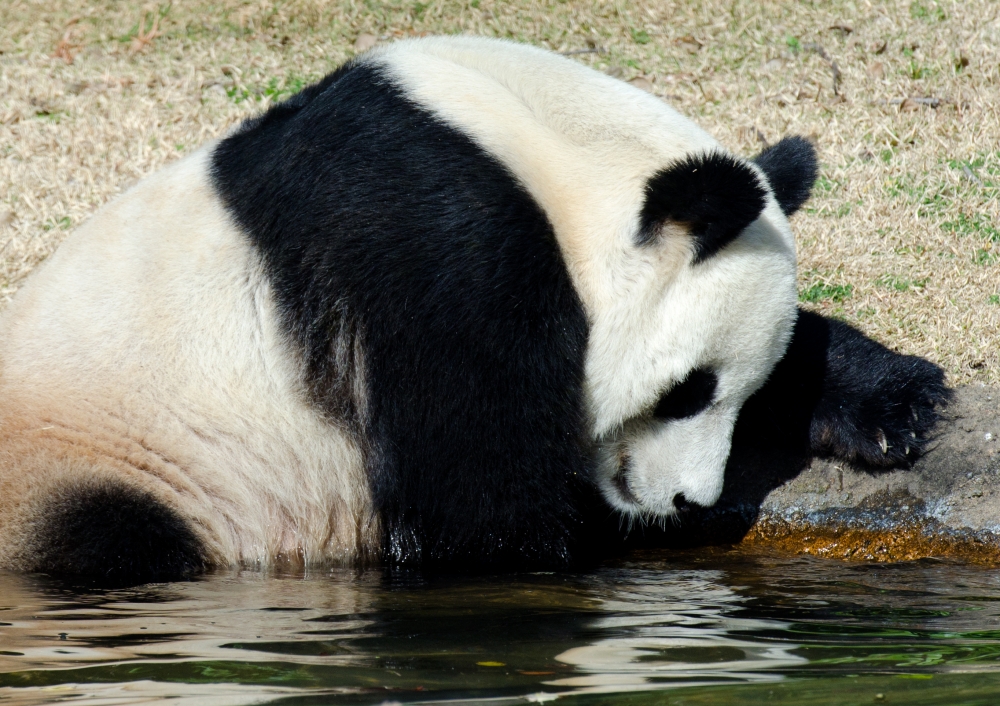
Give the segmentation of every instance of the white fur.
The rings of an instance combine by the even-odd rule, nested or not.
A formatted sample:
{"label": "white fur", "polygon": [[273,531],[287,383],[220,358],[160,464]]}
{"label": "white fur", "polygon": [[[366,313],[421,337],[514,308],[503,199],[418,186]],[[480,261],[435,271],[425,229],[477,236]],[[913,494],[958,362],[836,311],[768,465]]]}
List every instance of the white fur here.
{"label": "white fur", "polygon": [[701,264],[691,266],[692,248],[688,235],[679,227],[667,226],[659,243],[649,248],[636,246],[645,183],[654,173],[687,155],[722,149],[713,138],[656,97],[549,52],[504,41],[455,37],[405,41],[371,54],[366,60],[383,66],[411,97],[495,155],[518,177],[549,217],[591,325],[586,367],[587,388],[595,438],[612,445],[623,439],[623,424],[649,410],[661,394],[698,367],[711,366],[720,378],[714,407],[693,419],[641,425],[645,431],[627,439],[632,465],[627,479],[638,504],[623,498],[610,481],[619,469],[608,454],[597,478],[609,502],[628,513],[665,515],[674,512],[673,497],[682,492],[691,501],[711,505],[719,496],[734,420],[745,399],[761,385],[786,347],[795,311],[795,258],[793,237],[783,213],[770,195],[764,213],[733,244]]}
{"label": "white fur", "polygon": [[[207,171],[212,144],[197,153],[153,175],[102,210],[71,236],[21,291],[1,320],[0,400],[19,400],[14,417],[0,415],[0,447],[18,444],[29,457],[35,447],[90,459],[93,470],[68,471],[74,464],[39,473],[34,484],[56,484],[120,472],[196,521],[196,528],[217,564],[269,563],[280,557],[311,562],[352,559],[378,547],[360,451],[345,431],[322,420],[307,400],[296,355],[280,331],[270,288],[247,238],[232,224],[209,183]],[[13,471],[0,460],[0,486]]]}

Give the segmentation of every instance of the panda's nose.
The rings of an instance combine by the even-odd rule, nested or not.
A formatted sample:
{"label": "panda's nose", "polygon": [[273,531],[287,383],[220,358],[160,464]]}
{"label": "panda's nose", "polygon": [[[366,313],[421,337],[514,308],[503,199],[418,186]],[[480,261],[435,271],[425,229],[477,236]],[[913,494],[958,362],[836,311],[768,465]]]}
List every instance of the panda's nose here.
{"label": "panda's nose", "polygon": [[683,493],[677,493],[673,499],[673,504],[677,513],[680,514],[685,514],[704,506],[690,501],[689,502]]}

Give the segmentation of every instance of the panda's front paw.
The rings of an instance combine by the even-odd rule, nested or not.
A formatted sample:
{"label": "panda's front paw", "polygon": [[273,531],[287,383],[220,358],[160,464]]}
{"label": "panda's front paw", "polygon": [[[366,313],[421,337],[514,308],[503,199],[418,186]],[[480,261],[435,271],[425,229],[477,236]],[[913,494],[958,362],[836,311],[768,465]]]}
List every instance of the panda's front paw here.
{"label": "panda's front paw", "polygon": [[925,450],[939,416],[939,409],[949,401],[950,391],[945,385],[943,369],[922,358],[897,354],[842,322],[827,319],[829,337],[826,364],[819,399],[810,423],[810,445],[815,453],[833,456],[863,467],[878,468],[908,466]]}

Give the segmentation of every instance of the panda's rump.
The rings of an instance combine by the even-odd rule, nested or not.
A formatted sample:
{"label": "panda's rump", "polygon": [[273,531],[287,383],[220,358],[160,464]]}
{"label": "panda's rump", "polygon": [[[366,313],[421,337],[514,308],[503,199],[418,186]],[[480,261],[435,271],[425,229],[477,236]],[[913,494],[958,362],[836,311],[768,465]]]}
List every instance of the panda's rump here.
{"label": "panda's rump", "polygon": [[53,515],[54,499],[78,495],[74,507],[94,506],[94,498],[131,497],[131,507],[155,497],[166,527],[173,511],[197,538],[214,564],[267,563],[290,553],[310,562],[353,559],[371,543],[369,497],[357,444],[350,431],[310,406],[295,353],[286,347],[268,287],[252,248],[225,213],[206,175],[208,148],[148,178],[101,211],[74,233],[18,294],[0,322],[0,391],[4,460],[0,461],[0,481],[12,489],[0,497],[0,507]]}

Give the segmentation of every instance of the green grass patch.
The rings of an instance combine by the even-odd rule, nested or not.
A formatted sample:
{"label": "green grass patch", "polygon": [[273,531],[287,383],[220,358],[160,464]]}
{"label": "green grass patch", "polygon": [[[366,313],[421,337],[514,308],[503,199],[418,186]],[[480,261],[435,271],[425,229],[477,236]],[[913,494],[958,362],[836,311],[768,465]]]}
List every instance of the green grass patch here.
{"label": "green grass patch", "polygon": [[988,297],[987,302],[993,305],[1000,305],[1000,294],[993,294]]}
{"label": "green grass patch", "polygon": [[640,30],[632,29],[631,32],[633,40],[638,44],[648,44],[651,40],[650,35],[644,30]]}
{"label": "green grass patch", "polygon": [[915,60],[911,59],[905,73],[912,79],[919,80],[930,77],[935,72],[931,69],[920,65]]}
{"label": "green grass patch", "polygon": [[310,82],[306,78],[294,75],[286,76],[282,82],[277,77],[272,77],[262,92],[263,96],[277,102],[281,100],[285,97],[289,97],[301,91]]}
{"label": "green grass patch", "polygon": [[1000,257],[1000,256],[990,250],[984,249],[978,249],[973,258],[974,264],[982,266],[995,264]]}
{"label": "green grass patch", "polygon": [[926,21],[933,21],[937,22],[944,21],[947,17],[946,13],[936,2],[932,3],[926,3],[915,1],[910,4],[910,15],[915,19]]}
{"label": "green grass patch", "polygon": [[290,74],[284,78],[272,77],[263,87],[253,90],[241,85],[234,85],[226,87],[226,93],[230,100],[238,104],[247,100],[259,101],[265,99],[269,99],[273,102],[278,102],[296,94],[312,82],[312,78]]}
{"label": "green grass patch", "polygon": [[926,286],[928,279],[914,280],[910,280],[902,278],[889,274],[885,274],[875,279],[875,284],[890,289],[901,292],[909,291],[911,289],[921,289]]}
{"label": "green grass patch", "polygon": [[825,282],[818,282],[799,292],[799,300],[803,302],[816,303],[823,301],[832,301],[836,303],[840,303],[851,297],[853,293],[853,285],[847,284],[836,284]]}
{"label": "green grass patch", "polygon": [[947,165],[952,169],[961,173],[964,193],[984,197],[989,200],[994,200],[1000,198],[1000,152],[993,153],[981,153],[968,160],[952,159],[946,161]]}
{"label": "green grass patch", "polygon": [[231,99],[233,102],[238,104],[251,98],[252,95],[246,87],[234,85],[225,88],[227,97]]}
{"label": "green grass patch", "polygon": [[893,198],[904,198],[909,203],[918,205],[917,215],[922,218],[943,214],[953,209],[955,201],[958,196],[954,187],[948,184],[935,185],[921,184],[914,184],[906,175],[889,178],[883,185],[883,190],[886,195]]}
{"label": "green grass patch", "polygon": [[883,186],[883,190],[887,196],[895,198],[901,196],[911,196],[913,193],[913,188],[903,176],[895,176],[886,180]]}
{"label": "green grass patch", "polygon": [[974,235],[995,242],[1000,242],[1000,230],[997,225],[988,215],[980,213],[970,215],[963,213],[959,213],[957,218],[942,223],[941,228],[947,232],[963,235]]}
{"label": "green grass patch", "polygon": [[49,219],[43,225],[43,231],[49,231],[57,227],[63,230],[68,230],[72,225],[71,217],[65,216],[57,220]]}
{"label": "green grass patch", "polygon": [[829,193],[840,187],[842,185],[837,181],[833,180],[822,174],[820,174],[816,181],[814,186],[815,190]]}
{"label": "green grass patch", "polygon": [[69,115],[68,111],[60,110],[56,110],[40,109],[35,112],[35,117],[40,120],[51,122],[58,125],[64,117],[68,117]]}

